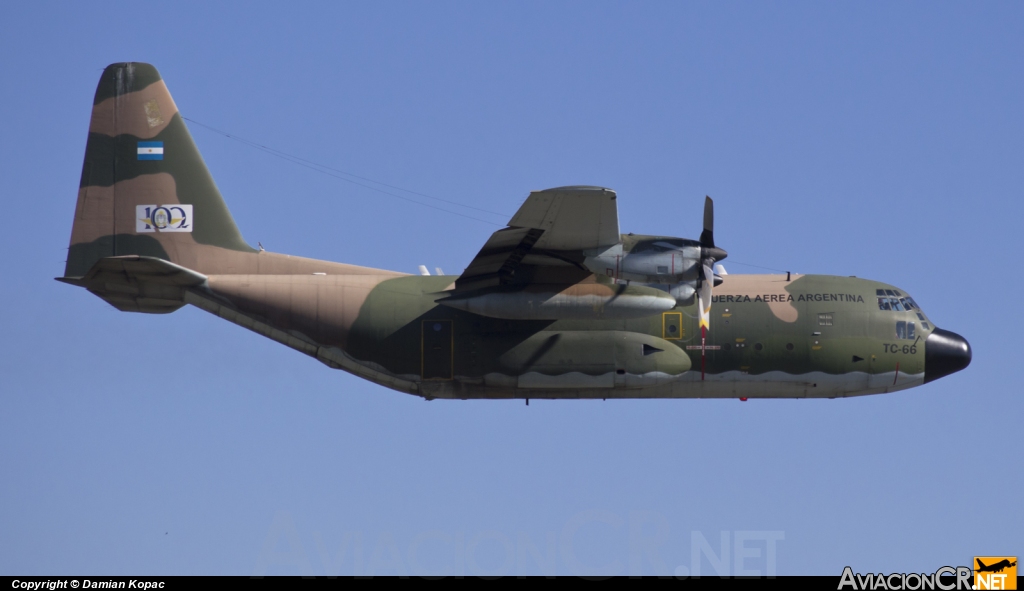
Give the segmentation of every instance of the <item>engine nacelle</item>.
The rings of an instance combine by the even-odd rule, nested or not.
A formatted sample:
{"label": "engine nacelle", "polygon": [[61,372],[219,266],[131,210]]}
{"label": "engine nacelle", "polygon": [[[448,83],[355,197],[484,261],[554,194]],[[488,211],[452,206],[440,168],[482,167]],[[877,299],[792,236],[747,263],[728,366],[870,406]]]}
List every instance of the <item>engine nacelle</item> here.
{"label": "engine nacelle", "polygon": [[622,243],[598,252],[590,252],[584,262],[584,266],[594,273],[606,275],[615,279],[655,284],[673,284],[696,281],[699,277],[701,249],[699,245],[691,245],[688,240],[680,239],[644,240],[631,244],[632,248],[627,250]]}

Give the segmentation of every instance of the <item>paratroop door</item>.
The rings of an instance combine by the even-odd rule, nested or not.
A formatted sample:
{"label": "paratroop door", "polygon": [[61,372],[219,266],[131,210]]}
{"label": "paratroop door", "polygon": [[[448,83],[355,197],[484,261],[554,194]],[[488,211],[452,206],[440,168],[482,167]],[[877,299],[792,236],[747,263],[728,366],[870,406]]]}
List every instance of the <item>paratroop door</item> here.
{"label": "paratroop door", "polygon": [[450,380],[453,376],[453,329],[451,320],[423,320],[422,325],[422,368],[421,375],[423,379],[431,379]]}

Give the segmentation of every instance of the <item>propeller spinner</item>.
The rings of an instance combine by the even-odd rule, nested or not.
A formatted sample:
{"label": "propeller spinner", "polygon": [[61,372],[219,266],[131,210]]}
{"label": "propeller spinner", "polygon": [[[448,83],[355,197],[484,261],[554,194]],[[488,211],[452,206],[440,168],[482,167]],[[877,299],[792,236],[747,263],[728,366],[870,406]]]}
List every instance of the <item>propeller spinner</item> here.
{"label": "propeller spinner", "polygon": [[715,246],[713,234],[714,216],[712,199],[706,195],[704,213],[703,230],[700,236],[701,254],[700,287],[697,293],[700,317],[701,341],[701,364],[702,380],[704,380],[705,372],[706,338],[709,327],[714,282],[713,264],[727,257],[727,252]]}

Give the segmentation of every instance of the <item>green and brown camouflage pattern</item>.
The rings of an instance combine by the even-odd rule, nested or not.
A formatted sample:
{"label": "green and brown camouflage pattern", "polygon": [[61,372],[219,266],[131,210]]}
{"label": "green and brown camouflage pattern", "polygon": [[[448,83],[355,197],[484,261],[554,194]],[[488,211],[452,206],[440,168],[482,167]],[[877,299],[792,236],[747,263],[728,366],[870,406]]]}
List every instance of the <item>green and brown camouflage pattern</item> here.
{"label": "green and brown camouflage pattern", "polygon": [[[629,319],[519,320],[481,316],[437,303],[457,292],[458,276],[420,276],[271,253],[251,248],[243,239],[157,70],[146,63],[120,63],[106,67],[96,92],[65,273],[59,280],[86,288],[121,310],[164,314],[190,303],[344,370],[400,391],[432,398],[835,397],[893,391],[921,384],[925,376],[925,340],[935,327],[917,311],[880,310],[875,292],[895,287],[864,279],[816,275],[727,275],[716,288],[702,375],[697,303],[693,299],[661,314]],[[521,285],[501,286],[502,259],[461,282],[465,291],[491,286],[502,289],[550,289],[554,293],[611,293],[611,279],[581,271],[580,258],[564,257],[564,267],[525,268],[517,277]],[[147,204],[191,204],[195,226],[191,233],[136,233],[136,206]],[[530,233],[511,228],[480,254],[513,252]],[[163,160],[137,160],[138,141],[163,141]],[[896,322],[916,322],[915,339],[897,339]],[[643,241],[663,237],[621,235],[626,250]],[[503,246],[504,235],[516,238]]]}

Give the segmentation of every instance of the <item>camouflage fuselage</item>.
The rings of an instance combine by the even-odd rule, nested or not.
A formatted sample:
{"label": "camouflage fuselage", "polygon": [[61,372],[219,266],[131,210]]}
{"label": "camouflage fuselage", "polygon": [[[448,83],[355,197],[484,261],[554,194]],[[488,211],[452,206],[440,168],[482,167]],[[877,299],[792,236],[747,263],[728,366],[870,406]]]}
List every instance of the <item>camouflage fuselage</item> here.
{"label": "camouflage fuselage", "polygon": [[[730,275],[716,288],[714,312],[708,337],[703,381],[696,303],[653,316],[621,320],[518,321],[483,317],[435,304],[452,285],[454,276],[328,275],[230,275],[209,277],[209,289],[243,312],[322,347],[340,349],[356,361],[391,377],[416,385],[416,394],[440,398],[781,397],[832,397],[895,391],[924,383],[924,341],[933,328],[913,311],[880,310],[876,292],[894,287],[861,278],[812,275]],[[638,347],[633,359],[615,352],[615,342],[631,335],[647,336],[687,357],[689,367],[661,384],[627,384],[628,377],[657,370],[653,362],[664,350],[644,356]],[[431,353],[424,338],[440,320],[450,337],[450,352],[440,352],[440,364],[451,363],[450,375],[432,376],[425,366]],[[523,377],[533,374],[570,377],[554,387],[521,387]],[[897,338],[897,322],[916,323],[915,338]],[[575,339],[571,350],[551,345],[551,339]],[[581,342],[598,350],[579,351]],[[647,366],[636,361],[651,358]]]}

